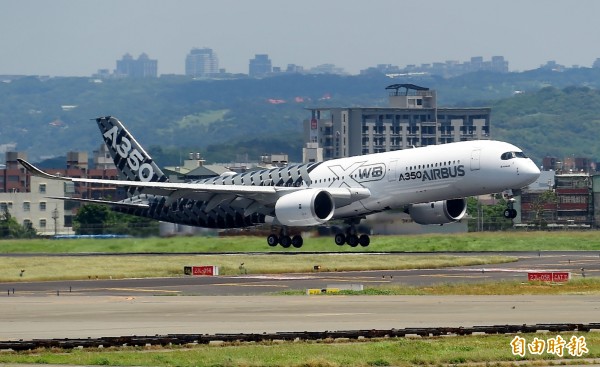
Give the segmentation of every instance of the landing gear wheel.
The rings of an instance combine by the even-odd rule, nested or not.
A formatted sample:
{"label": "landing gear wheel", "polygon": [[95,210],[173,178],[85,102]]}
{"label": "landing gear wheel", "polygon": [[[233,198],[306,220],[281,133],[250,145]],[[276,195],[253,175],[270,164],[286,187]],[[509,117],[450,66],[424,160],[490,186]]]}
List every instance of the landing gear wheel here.
{"label": "landing gear wheel", "polygon": [[292,242],[291,238],[288,236],[281,236],[280,241],[281,246],[284,248],[288,248],[291,246]]}
{"label": "landing gear wheel", "polygon": [[294,248],[298,248],[302,247],[303,243],[303,239],[302,238],[300,235],[296,235],[291,239],[291,243]]}
{"label": "landing gear wheel", "polygon": [[513,219],[517,217],[517,213],[518,214],[516,209],[506,208],[503,214],[506,219]]}
{"label": "landing gear wheel", "polygon": [[344,245],[346,241],[346,237],[344,234],[340,233],[339,233],[337,234],[336,234],[334,239],[336,244],[339,246],[343,246]]}
{"label": "landing gear wheel", "polygon": [[359,244],[359,240],[358,236],[354,235],[349,235],[346,240],[349,246],[354,247],[355,247]]}
{"label": "landing gear wheel", "polygon": [[369,246],[370,242],[370,238],[368,235],[364,234],[359,237],[359,243],[362,247],[366,247]]}
{"label": "landing gear wheel", "polygon": [[267,237],[267,242],[269,246],[274,247],[278,245],[279,241],[279,239],[277,235],[272,234]]}

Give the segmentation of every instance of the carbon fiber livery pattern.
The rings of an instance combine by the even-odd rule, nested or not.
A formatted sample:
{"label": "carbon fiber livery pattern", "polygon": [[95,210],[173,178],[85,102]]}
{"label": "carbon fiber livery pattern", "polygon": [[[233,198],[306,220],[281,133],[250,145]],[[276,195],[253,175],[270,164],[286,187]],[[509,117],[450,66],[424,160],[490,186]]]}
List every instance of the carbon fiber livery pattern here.
{"label": "carbon fiber livery pattern", "polygon": [[220,176],[197,182],[202,183],[220,185],[233,185],[256,186],[275,186],[300,187],[303,183],[309,186],[310,180],[309,173],[321,163],[310,163],[308,164],[295,165],[280,168],[266,169],[227,176]]}
{"label": "carbon fiber livery pattern", "polygon": [[143,201],[150,205],[150,209],[137,209],[116,207],[112,210],[123,213],[151,218],[161,221],[208,228],[216,228],[220,229],[248,227],[265,223],[265,215],[256,212],[246,216],[243,209],[238,209],[227,206],[219,206],[208,211],[205,210],[207,203],[202,201],[186,199],[180,199],[174,202],[170,206],[166,204],[167,198],[163,196],[151,195],[142,194],[131,199],[124,200],[124,202],[136,202]]}
{"label": "carbon fiber livery pattern", "polygon": [[[178,199],[168,204],[167,196],[140,194],[125,200],[122,202],[142,202],[150,205],[149,209],[139,209],[116,207],[112,210],[128,214],[147,217],[162,221],[209,228],[241,228],[265,223],[265,216],[273,213],[273,208],[266,208],[248,213],[247,208],[254,202],[249,200],[241,208],[230,204],[236,198],[225,199],[223,203],[209,210],[207,208],[213,196],[212,194],[204,200],[196,200],[185,198]],[[267,169],[228,176],[221,176],[203,180],[193,181],[197,183],[220,185],[270,186],[295,186],[310,185],[310,172],[321,163],[310,163],[279,168]]]}

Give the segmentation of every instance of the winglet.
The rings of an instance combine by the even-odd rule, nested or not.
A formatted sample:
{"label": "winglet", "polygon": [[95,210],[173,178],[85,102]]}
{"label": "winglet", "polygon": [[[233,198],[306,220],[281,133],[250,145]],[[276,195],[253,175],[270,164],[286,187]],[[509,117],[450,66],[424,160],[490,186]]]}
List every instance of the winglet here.
{"label": "winglet", "polygon": [[43,177],[48,179],[69,181],[69,177],[63,177],[47,173],[41,170],[30,163],[20,158],[17,158],[17,161],[28,171],[33,175],[36,176]]}

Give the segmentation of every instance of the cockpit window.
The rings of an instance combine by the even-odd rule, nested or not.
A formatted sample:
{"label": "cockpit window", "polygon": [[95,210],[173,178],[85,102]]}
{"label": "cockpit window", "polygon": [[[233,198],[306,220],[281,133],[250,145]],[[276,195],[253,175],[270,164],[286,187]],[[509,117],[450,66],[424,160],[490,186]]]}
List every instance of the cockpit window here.
{"label": "cockpit window", "polygon": [[515,158],[527,158],[527,156],[522,152],[516,151],[518,152],[506,152],[501,155],[501,159],[504,160],[509,160]]}

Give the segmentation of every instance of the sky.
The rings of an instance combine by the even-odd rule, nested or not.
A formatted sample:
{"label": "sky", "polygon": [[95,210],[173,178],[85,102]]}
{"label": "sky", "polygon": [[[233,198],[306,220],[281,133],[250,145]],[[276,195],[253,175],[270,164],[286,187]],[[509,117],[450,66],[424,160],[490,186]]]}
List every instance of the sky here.
{"label": "sky", "polygon": [[575,65],[589,67],[600,55],[600,0],[431,0],[424,1],[386,0],[305,0],[300,1],[266,0],[0,0],[0,75],[90,76],[100,69],[114,70],[118,59],[127,53],[136,58],[144,52],[152,59],[158,59],[158,74],[184,74],[186,56],[193,47],[209,47],[218,55],[220,68],[233,73],[248,73],[248,62],[256,54],[268,54],[274,66],[285,68],[290,63],[308,68],[327,63],[334,64],[352,74],[378,64],[404,65],[438,62],[449,60],[467,61],[473,56],[482,56],[486,61],[499,54],[508,60],[511,72],[534,69],[550,60],[569,67]]}

